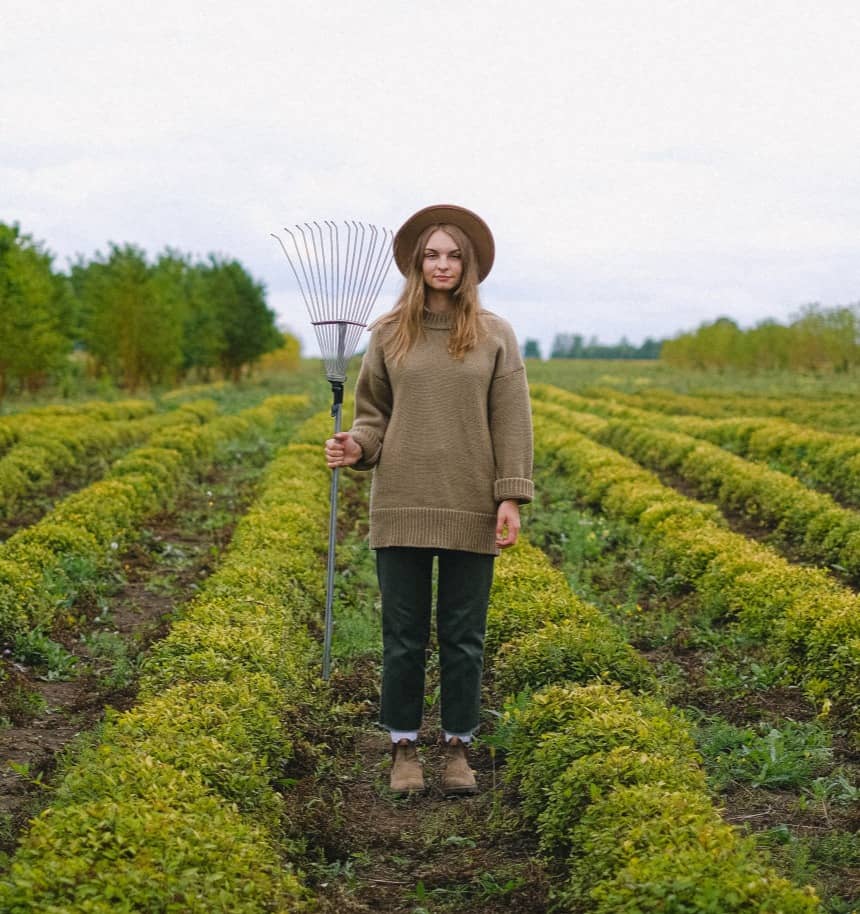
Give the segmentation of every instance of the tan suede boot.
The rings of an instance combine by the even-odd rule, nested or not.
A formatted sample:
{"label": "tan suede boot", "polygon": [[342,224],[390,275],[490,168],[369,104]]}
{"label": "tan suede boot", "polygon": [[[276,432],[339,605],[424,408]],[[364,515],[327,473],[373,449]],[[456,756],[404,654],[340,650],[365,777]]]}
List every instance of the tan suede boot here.
{"label": "tan suede boot", "polygon": [[467,795],[477,793],[477,785],[474,772],[468,764],[467,747],[458,737],[452,737],[444,746],[444,768],[442,776],[442,790],[445,795]]}
{"label": "tan suede boot", "polygon": [[424,790],[424,783],[422,765],[417,753],[416,743],[404,738],[392,744],[392,765],[390,773],[390,788],[392,792],[399,794],[407,794]]}

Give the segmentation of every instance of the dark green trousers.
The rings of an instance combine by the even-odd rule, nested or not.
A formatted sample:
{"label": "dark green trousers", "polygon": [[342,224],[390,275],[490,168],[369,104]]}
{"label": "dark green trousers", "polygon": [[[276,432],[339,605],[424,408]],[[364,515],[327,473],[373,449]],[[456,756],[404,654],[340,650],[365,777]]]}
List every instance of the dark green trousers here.
{"label": "dark green trousers", "polygon": [[376,550],[377,570],[382,599],[383,655],[383,675],[380,720],[383,725],[392,730],[417,730],[421,724],[424,705],[425,668],[431,625],[433,558],[438,554],[437,631],[439,647],[442,728],[452,733],[465,734],[477,728],[479,721],[481,683],[487,608],[493,575],[494,556],[462,551],[404,547],[389,547]]}

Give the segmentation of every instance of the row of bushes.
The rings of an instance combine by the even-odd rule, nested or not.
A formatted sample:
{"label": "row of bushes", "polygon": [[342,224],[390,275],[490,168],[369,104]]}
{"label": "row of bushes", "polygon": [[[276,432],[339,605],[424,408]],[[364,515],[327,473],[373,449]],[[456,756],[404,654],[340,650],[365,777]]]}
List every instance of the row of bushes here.
{"label": "row of bushes", "polygon": [[191,424],[214,417],[217,409],[213,401],[196,401],[174,410],[138,419],[115,421],[84,417],[53,417],[40,420],[0,458],[0,518],[10,518],[20,510],[23,500],[49,488],[59,476],[83,479],[131,446],[146,440],[157,431],[170,426]]}
{"label": "row of bushes", "polygon": [[792,672],[815,700],[832,699],[841,703],[847,714],[856,715],[860,698],[860,599],[823,570],[793,565],[769,548],[730,531],[714,507],[696,502],[661,484],[655,476],[632,461],[572,430],[574,426],[602,421],[593,416],[572,418],[571,412],[556,403],[546,403],[545,396],[563,403],[566,393],[535,390],[534,411],[542,432],[538,445],[570,483],[573,496],[637,525],[647,545],[645,558],[652,573],[665,584],[695,591],[700,606],[714,618],[729,618],[751,635],[766,643],[775,657],[787,659]]}
{"label": "row of bushes", "polygon": [[[828,496],[812,490],[793,477],[729,453],[717,445],[737,443],[752,456],[793,461],[795,472],[809,471],[832,483],[841,478],[844,492],[850,492],[853,484],[860,494],[860,437],[818,432],[780,420],[758,419],[713,420],[690,417],[670,417],[599,399],[591,399],[543,385],[533,385],[533,395],[570,409],[578,430],[652,468],[674,473],[696,486],[702,496],[716,499],[728,510],[737,512],[766,530],[774,530],[779,540],[798,548],[801,558],[835,567],[856,579],[860,574],[860,513],[839,506]],[[697,439],[716,438],[716,445]]]}
{"label": "row of bushes", "polygon": [[176,388],[163,394],[160,398],[162,402],[173,403],[198,396],[217,394],[229,389],[235,386],[224,380],[207,383],[203,383],[188,385],[184,385]]}
{"label": "row of bushes", "polygon": [[[640,421],[704,439],[750,459],[769,463],[812,486],[821,488],[850,504],[860,505],[860,436],[821,431],[779,418],[740,417],[736,418],[712,418],[670,415],[652,410],[641,409],[631,405],[636,398],[606,390],[603,397],[586,397],[569,393],[565,404],[573,408],[612,418]],[[534,385],[539,396],[543,385]]]}
{"label": "row of bushes", "polygon": [[[83,752],[59,786],[51,806],[38,818],[16,854],[7,879],[0,882],[0,909],[11,913],[163,911],[242,914],[305,909],[306,892],[279,852],[277,835],[296,740],[295,709],[318,683],[311,671],[320,652],[308,629],[324,602],[323,551],[326,545],[327,499],[330,475],[319,457],[318,444],[284,447],[266,471],[259,497],[240,522],[221,566],[146,660],[137,708],[109,717],[98,744]],[[317,422],[307,433],[318,442]]]}
{"label": "row of bushes", "polygon": [[850,505],[860,507],[860,436],[818,431],[786,420],[745,418],[735,419],[706,419],[687,416],[668,419],[669,426],[677,430],[712,442],[750,459],[771,463],[812,486],[821,488]]}
{"label": "row of bushes", "polygon": [[591,396],[598,396],[637,408],[675,415],[734,418],[739,416],[758,417],[783,417],[798,423],[837,432],[860,434],[860,402],[857,397],[829,396],[825,399],[731,395],[695,396],[655,388],[643,390],[637,394],[628,394],[614,388],[593,387],[586,392]]}
{"label": "row of bushes", "polygon": [[24,437],[39,431],[44,424],[49,424],[59,418],[87,418],[95,420],[116,421],[139,419],[155,412],[156,407],[154,401],[144,400],[126,400],[113,402],[99,401],[95,400],[73,405],[66,404],[31,408],[22,412],[0,417],[0,455]]}
{"label": "row of bushes", "polygon": [[536,548],[523,544],[499,559],[488,619],[488,650],[497,650],[494,666],[495,685],[505,694],[519,693],[500,722],[498,731],[507,750],[506,778],[517,784],[526,814],[536,822],[542,850],[561,861],[568,876],[556,899],[565,910],[586,910],[593,914],[711,912],[779,911],[783,914],[811,914],[821,909],[813,889],[795,887],[768,867],[752,840],[723,822],[708,795],[704,774],[685,718],[644,693],[654,684],[648,667],[605,616],[572,594],[562,576]]}
{"label": "row of bushes", "polygon": [[727,452],[716,445],[682,433],[652,427],[639,421],[607,420],[604,428],[593,437],[651,468],[672,473],[694,486],[699,496],[714,499],[726,510],[739,513],[762,530],[773,530],[779,542],[795,547],[801,557],[813,562],[837,567],[854,580],[860,579],[860,513],[839,506],[829,495],[811,490],[793,477]]}
{"label": "row of bushes", "polygon": [[[265,430],[307,408],[306,396],[277,396],[237,415],[222,417],[203,425],[167,427],[152,436],[146,446],[133,450],[115,462],[105,478],[67,497],[39,522],[16,533],[0,547],[0,639],[12,639],[16,634],[34,627],[50,629],[60,607],[70,606],[82,581],[93,578],[118,550],[137,536],[137,526],[145,518],[168,506],[190,473],[210,464],[228,443]],[[202,412],[210,415],[213,408],[208,406]]]}

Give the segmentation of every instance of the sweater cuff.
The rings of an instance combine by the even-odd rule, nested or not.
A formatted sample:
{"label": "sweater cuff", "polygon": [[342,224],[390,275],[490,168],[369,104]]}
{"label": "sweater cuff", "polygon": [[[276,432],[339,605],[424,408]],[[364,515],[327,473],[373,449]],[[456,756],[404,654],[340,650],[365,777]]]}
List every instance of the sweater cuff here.
{"label": "sweater cuff", "polygon": [[362,457],[351,468],[357,470],[368,470],[374,467],[378,461],[380,454],[382,442],[375,434],[367,429],[350,430],[350,433],[362,449]]}
{"label": "sweater cuff", "polygon": [[534,496],[534,484],[530,479],[515,477],[509,477],[496,480],[494,484],[494,498],[497,503],[507,500],[516,500],[522,503],[531,502]]}

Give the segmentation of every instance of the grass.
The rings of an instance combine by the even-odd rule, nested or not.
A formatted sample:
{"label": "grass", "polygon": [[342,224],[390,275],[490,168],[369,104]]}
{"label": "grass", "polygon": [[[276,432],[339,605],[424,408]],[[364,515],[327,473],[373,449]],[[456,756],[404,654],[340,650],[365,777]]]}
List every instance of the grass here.
{"label": "grass", "polygon": [[12,646],[12,655],[15,660],[32,668],[43,680],[50,681],[71,679],[79,672],[78,659],[59,643],[53,640],[40,629],[35,628],[16,636]]}
{"label": "grass", "polygon": [[712,785],[718,791],[740,784],[766,788],[801,788],[810,786],[815,776],[830,768],[832,756],[831,736],[819,722],[796,722],[789,720],[779,724],[763,721],[751,726],[738,726],[718,716],[703,718],[696,728],[696,740]]}
{"label": "grass", "polygon": [[661,388],[684,394],[700,395],[705,394],[732,395],[827,397],[834,394],[854,396],[859,382],[857,374],[805,374],[783,371],[753,375],[735,370],[716,372],[684,370],[672,368],[658,360],[581,360],[559,359],[542,362],[530,359],[526,362],[529,381],[550,383],[580,393],[591,387],[614,387],[627,393],[634,393],[652,388]]}

